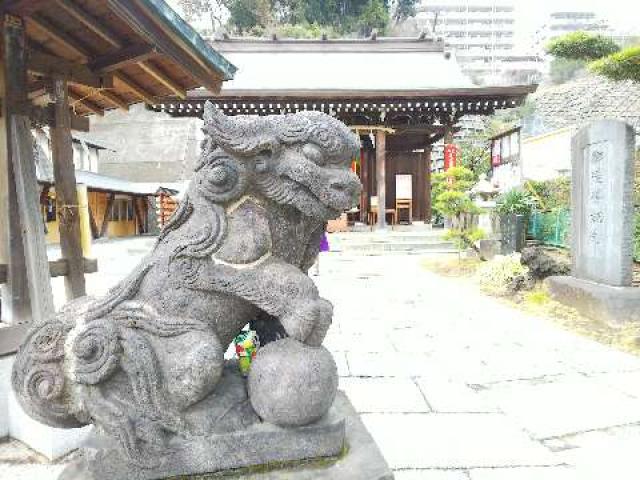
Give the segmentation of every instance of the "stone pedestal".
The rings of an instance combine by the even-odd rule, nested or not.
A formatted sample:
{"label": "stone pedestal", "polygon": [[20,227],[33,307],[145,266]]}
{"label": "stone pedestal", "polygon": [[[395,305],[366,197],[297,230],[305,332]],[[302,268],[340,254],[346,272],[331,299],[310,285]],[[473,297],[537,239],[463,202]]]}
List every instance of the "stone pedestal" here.
{"label": "stone pedestal", "polygon": [[575,308],[586,317],[603,320],[611,324],[623,324],[629,322],[640,322],[640,289],[633,287],[616,287],[568,276],[549,277],[546,281],[551,296],[556,300]]}
{"label": "stone pedestal", "polygon": [[[95,454],[86,453],[84,458],[69,466],[58,480],[164,479],[179,475],[181,479],[205,480],[223,477],[228,479],[265,480],[393,480],[393,475],[375,443],[344,393],[339,392],[329,414],[314,425],[293,429],[286,429],[267,425],[253,426],[246,431],[205,437],[175,451],[167,458],[162,469],[143,470],[123,461],[115,451],[107,452],[96,462]],[[249,459],[262,459],[250,467],[238,468],[242,464],[246,465]]]}

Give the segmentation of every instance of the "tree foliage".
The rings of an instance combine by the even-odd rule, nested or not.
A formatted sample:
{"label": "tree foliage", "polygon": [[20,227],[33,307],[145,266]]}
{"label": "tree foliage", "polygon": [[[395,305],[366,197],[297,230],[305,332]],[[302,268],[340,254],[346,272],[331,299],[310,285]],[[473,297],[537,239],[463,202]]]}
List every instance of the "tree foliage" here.
{"label": "tree foliage", "polygon": [[418,2],[418,0],[397,0],[394,6],[393,15],[393,20],[397,23],[403,22],[405,20],[416,15],[416,5]]}
{"label": "tree foliage", "polygon": [[547,52],[555,56],[554,62],[563,59],[579,62],[589,62],[588,69],[613,80],[631,80],[640,83],[640,44],[631,45],[621,50],[614,41],[600,35],[594,35],[583,32],[573,32],[551,42],[547,47]]}
{"label": "tree foliage", "polygon": [[230,17],[230,21],[240,33],[244,33],[256,28],[260,29],[264,29],[271,23],[272,15],[272,6],[268,0],[230,0],[226,5],[229,11]]}
{"label": "tree foliage", "polygon": [[611,39],[601,35],[593,34],[581,31],[575,31],[567,34],[550,41],[546,47],[547,52],[555,57],[573,60],[584,60],[589,61],[598,59],[612,54],[619,51],[619,46]]}
{"label": "tree foliage", "polygon": [[459,146],[460,148],[460,165],[472,171],[476,180],[483,174],[488,174],[491,169],[491,156],[487,142],[483,142],[483,144],[477,144],[472,141],[465,142],[461,142]]}
{"label": "tree foliage", "polygon": [[[305,38],[318,37],[324,33],[330,36],[351,34],[370,35],[374,29],[383,34],[390,22],[390,5],[388,0],[176,0],[188,20],[207,15],[211,15],[213,30],[222,25],[222,18],[226,16],[227,25],[238,34],[257,34],[274,33],[295,38]],[[415,13],[415,0],[400,0],[394,3],[393,17],[402,20]]]}
{"label": "tree foliage", "polygon": [[615,80],[632,80],[640,83],[640,45],[634,47],[630,47],[594,62],[590,65],[590,69],[594,72]]}

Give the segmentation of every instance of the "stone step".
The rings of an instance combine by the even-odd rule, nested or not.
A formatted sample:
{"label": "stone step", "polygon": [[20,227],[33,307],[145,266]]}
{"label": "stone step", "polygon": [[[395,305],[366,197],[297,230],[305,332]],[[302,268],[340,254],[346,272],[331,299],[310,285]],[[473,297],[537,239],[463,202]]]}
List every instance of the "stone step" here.
{"label": "stone step", "polygon": [[452,242],[440,241],[431,241],[429,242],[380,242],[376,243],[368,242],[361,242],[357,243],[353,242],[344,243],[336,242],[330,243],[330,250],[338,252],[378,252],[382,253],[391,252],[458,252]]}

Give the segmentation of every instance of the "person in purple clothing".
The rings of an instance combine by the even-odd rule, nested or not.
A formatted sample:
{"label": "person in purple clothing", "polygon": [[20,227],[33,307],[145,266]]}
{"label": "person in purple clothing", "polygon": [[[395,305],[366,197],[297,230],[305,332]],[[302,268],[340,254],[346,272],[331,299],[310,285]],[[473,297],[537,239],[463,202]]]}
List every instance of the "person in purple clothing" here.
{"label": "person in purple clothing", "polygon": [[316,276],[319,275],[319,262],[321,253],[329,251],[329,244],[326,232],[323,232],[322,236],[320,240],[319,253],[312,268],[312,275]]}

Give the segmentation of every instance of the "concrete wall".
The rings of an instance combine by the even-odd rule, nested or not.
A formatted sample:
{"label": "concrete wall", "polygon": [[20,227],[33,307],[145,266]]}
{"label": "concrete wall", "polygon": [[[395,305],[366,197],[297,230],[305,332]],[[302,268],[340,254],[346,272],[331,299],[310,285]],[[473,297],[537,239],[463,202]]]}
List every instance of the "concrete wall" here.
{"label": "concrete wall", "polygon": [[8,398],[10,389],[11,368],[13,363],[13,356],[0,357],[0,438],[7,436],[9,433],[9,402]]}
{"label": "concrete wall", "polygon": [[143,104],[131,106],[129,113],[116,110],[105,113],[104,117],[92,118],[88,138],[104,144],[113,150],[103,150],[100,154],[98,173],[140,182],[176,182],[188,179],[199,153],[200,142],[203,137],[201,130],[202,120],[195,118],[173,118],[167,114],[152,112],[145,109]]}
{"label": "concrete wall", "polygon": [[568,174],[571,170],[571,139],[575,132],[575,128],[571,127],[565,128],[541,135],[524,139],[521,146],[521,155],[522,175],[524,179],[540,181],[552,179]]}

